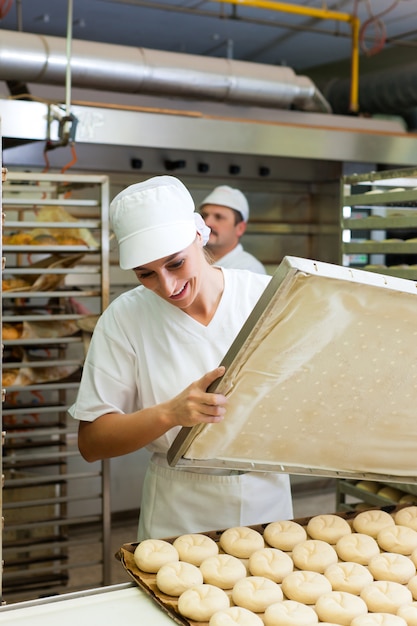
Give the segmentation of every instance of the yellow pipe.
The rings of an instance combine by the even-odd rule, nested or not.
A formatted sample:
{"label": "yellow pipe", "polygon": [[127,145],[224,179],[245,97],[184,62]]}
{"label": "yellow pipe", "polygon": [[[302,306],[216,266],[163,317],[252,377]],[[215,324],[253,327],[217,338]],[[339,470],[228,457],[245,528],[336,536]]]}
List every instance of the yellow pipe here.
{"label": "yellow pipe", "polygon": [[347,13],[336,12],[325,9],[312,8],[303,6],[298,6],[283,2],[277,2],[270,0],[213,0],[225,4],[231,4],[243,6],[248,6],[265,9],[324,19],[332,19],[350,24],[352,35],[351,66],[351,77],[350,100],[349,110],[353,113],[359,112],[358,100],[359,66],[359,38],[360,22],[358,18]]}
{"label": "yellow pipe", "polygon": [[350,95],[350,104],[349,108],[351,113],[357,113],[359,110],[359,44],[360,22],[358,18],[353,18],[351,22],[352,38],[351,63],[351,72]]}

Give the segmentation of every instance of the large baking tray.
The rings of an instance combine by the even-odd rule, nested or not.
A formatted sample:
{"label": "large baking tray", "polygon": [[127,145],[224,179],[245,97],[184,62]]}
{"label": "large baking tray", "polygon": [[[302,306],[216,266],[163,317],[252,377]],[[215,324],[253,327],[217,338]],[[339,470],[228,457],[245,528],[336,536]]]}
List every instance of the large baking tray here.
{"label": "large baking tray", "polygon": [[[178,610],[178,598],[173,596],[169,596],[161,592],[156,583],[156,574],[144,572],[137,567],[134,558],[134,552],[139,542],[124,543],[118,551],[115,556],[121,563],[127,573],[138,586],[153,600],[178,624],[182,626],[209,626],[207,622],[196,622],[181,615]],[[352,526],[353,519],[359,514],[359,511],[351,511],[334,513],[347,521]],[[384,511],[394,516],[397,511],[408,505],[389,505],[378,509]],[[208,536],[217,543],[225,529],[217,530],[200,533]],[[292,520],[303,526],[306,530],[309,521],[313,516],[298,518]],[[268,523],[248,526],[263,535],[265,529]],[[176,537],[173,537],[164,539],[172,544]],[[227,590],[226,592],[230,599],[232,590]],[[219,546],[219,553],[223,552]],[[310,539],[308,533],[306,538]],[[234,604],[231,599],[231,606]],[[291,556],[291,552],[286,553]]]}
{"label": "large baking tray", "polygon": [[210,387],[229,398],[224,422],[181,429],[167,455],[170,466],[221,468],[284,472],[295,474],[361,478],[407,483],[417,483],[417,421],[415,412],[417,404],[417,284],[413,281],[295,257],[286,256],[223,360],[227,373]]}

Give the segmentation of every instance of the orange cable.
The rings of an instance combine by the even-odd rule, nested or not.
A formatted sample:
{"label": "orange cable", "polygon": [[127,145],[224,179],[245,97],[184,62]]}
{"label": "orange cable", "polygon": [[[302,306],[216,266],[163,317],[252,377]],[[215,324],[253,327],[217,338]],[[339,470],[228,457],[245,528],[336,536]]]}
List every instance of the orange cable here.
{"label": "orange cable", "polygon": [[72,160],[65,165],[61,170],[61,173],[64,173],[77,162],[77,156],[74,144],[71,144],[71,146]]}

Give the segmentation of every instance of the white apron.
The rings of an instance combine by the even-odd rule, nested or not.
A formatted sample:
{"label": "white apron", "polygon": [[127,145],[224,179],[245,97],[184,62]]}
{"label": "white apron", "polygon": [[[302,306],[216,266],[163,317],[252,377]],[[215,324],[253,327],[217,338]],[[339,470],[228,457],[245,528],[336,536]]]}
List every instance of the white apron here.
{"label": "white apron", "polygon": [[138,532],[138,539],[175,537],[183,534],[225,529],[235,526],[245,526],[282,520],[292,519],[293,515],[289,476],[284,474],[257,472],[229,472],[225,474],[189,471],[158,464],[151,459],[144,480]]}

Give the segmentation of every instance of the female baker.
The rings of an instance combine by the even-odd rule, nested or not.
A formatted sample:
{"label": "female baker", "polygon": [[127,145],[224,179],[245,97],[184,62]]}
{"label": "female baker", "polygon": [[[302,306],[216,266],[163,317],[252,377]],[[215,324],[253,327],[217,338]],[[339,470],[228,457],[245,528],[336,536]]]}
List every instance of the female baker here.
{"label": "female baker", "polygon": [[292,506],[289,477],[285,474],[170,468],[165,456],[180,428],[227,419],[227,400],[222,394],[205,392],[209,385],[225,373],[219,364],[271,278],[245,270],[223,269],[210,264],[203,248],[210,232],[196,211],[192,198],[186,187],[174,176],[158,176],[128,187],[116,196],[110,206],[110,219],[119,247],[120,267],[134,270],[140,285],[116,298],[101,315],[92,337],[76,401],[69,413],[80,421],[78,442],[81,455],[89,462],[131,453],[145,446],[153,453],[144,481],[137,539],[158,538],[292,518]]}

